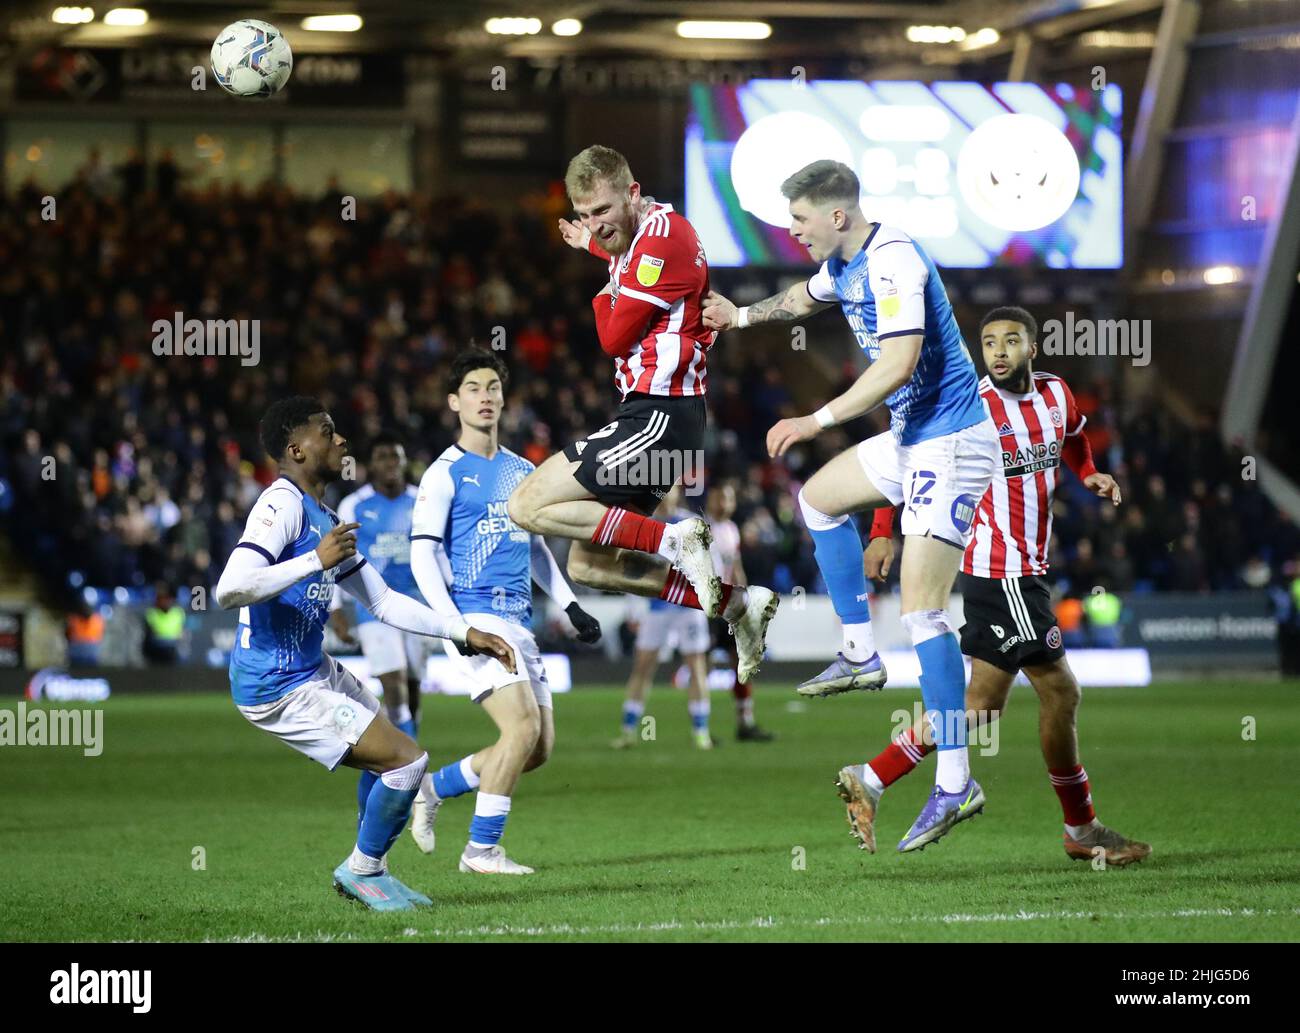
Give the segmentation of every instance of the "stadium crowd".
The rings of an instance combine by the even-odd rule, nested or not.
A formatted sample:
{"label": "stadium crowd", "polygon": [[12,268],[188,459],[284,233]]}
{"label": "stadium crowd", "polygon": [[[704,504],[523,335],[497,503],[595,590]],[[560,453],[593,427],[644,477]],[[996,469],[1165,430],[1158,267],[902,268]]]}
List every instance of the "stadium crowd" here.
{"label": "stadium crowd", "polygon": [[[606,275],[600,262],[563,247],[553,227],[567,206],[558,190],[522,199],[508,218],[463,199],[389,195],[357,205],[355,219],[341,218],[338,196],[302,199],[278,188],[159,192],[142,179],[126,191],[85,176],[60,194],[56,220],[42,222],[40,192],[27,185],[10,194],[0,213],[0,406],[0,507],[16,548],[54,594],[94,586],[213,585],[241,530],[245,513],[274,472],[256,440],[257,421],[271,399],[294,392],[323,398],[363,462],[365,440],[386,426],[405,436],[414,479],[452,438],[442,373],[459,343],[501,346],[512,370],[503,441],[534,462],[608,421],[616,401],[610,364],[597,348],[589,302]],[[1118,476],[1127,502],[1117,510],[1101,505],[1066,474],[1056,513],[1052,578],[1075,594],[1101,583],[1117,593],[1161,589],[1197,592],[1276,585],[1300,575],[1300,531],[1271,506],[1209,427],[1187,427],[1164,412],[1122,406],[1110,381],[1073,384],[1099,467]],[[768,462],[763,436],[795,403],[778,366],[723,341],[710,355],[707,476],[736,480],[748,576],[783,591],[823,588],[794,502],[800,479],[849,441],[843,429],[827,434],[791,464]],[[260,320],[260,362],[246,367],[237,356],[155,356],[152,324],[179,311],[187,317]],[[965,326],[977,325],[979,312],[958,312]]]}

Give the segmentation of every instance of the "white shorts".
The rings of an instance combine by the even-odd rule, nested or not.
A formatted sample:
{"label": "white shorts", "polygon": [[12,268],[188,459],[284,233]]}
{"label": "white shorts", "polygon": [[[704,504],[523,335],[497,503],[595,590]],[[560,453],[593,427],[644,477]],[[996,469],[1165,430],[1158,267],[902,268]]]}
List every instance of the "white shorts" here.
{"label": "white shorts", "polygon": [[904,536],[932,536],[964,550],[972,537],[975,512],[1000,465],[1001,444],[990,417],[968,428],[911,445],[899,445],[890,432],[881,433],[857,445],[857,455],[866,475],[875,488],[895,506],[904,502],[901,531]]}
{"label": "white shorts", "polygon": [[491,614],[467,613],[463,617],[474,628],[498,635],[512,645],[515,655],[516,673],[512,674],[494,657],[486,655],[464,656],[451,640],[444,640],[444,650],[467,680],[471,699],[479,703],[493,691],[518,682],[527,680],[540,707],[552,708],[552,698],[540,652],[534,637],[529,629]]}
{"label": "white shorts", "polygon": [[269,733],[332,771],[339,765],[369,726],[379,709],[379,701],[332,657],[326,655],[312,679],[295,688],[281,698],[270,703],[237,707],[241,714],[255,726]]}
{"label": "white shorts", "polygon": [[379,621],[373,621],[360,624],[355,629],[372,676],[395,672],[420,679],[424,677],[426,662],[433,640],[426,636],[406,632]]}
{"label": "white shorts", "polygon": [[641,620],[636,641],[636,650],[652,650],[658,653],[670,653],[674,648],[683,655],[707,653],[712,645],[708,620],[702,611],[691,608],[674,607],[649,610]]}

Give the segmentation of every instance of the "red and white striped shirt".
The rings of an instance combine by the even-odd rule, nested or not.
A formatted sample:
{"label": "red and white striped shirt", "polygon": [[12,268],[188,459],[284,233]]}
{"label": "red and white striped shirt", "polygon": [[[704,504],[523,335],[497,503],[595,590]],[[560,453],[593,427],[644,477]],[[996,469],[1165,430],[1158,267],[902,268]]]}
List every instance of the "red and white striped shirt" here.
{"label": "red and white striped shirt", "polygon": [[1096,472],[1086,440],[1081,434],[1086,420],[1079,412],[1072,393],[1062,378],[1046,372],[1033,373],[1030,392],[1022,396],[996,388],[987,376],[980,381],[979,391],[1001,439],[1001,475],[996,475],[977,509],[973,537],[966,550],[962,569],[965,573],[990,578],[1042,575],[1047,571],[1052,519],[1051,507],[1063,459],[1082,478]]}
{"label": "red and white striped shirt", "polygon": [[601,348],[615,360],[616,383],[624,399],[632,392],[664,396],[704,396],[707,387],[706,353],[718,335],[702,323],[703,300],[709,290],[708,266],[703,247],[692,225],[668,204],[652,203],[625,254],[611,257],[592,238],[587,250],[608,260],[612,293],[597,295],[593,302]]}

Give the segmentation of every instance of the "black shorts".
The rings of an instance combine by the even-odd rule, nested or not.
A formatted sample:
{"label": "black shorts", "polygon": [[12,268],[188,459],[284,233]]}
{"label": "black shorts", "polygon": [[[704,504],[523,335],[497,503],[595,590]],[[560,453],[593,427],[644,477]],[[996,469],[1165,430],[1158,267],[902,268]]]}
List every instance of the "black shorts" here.
{"label": "black shorts", "polygon": [[960,578],[960,588],[963,595],[965,622],[961,630],[961,650],[966,655],[983,660],[1007,672],[1016,672],[1022,667],[1052,663],[1064,656],[1061,634],[1051,605],[1050,590],[1045,580],[1037,576],[1000,579],[971,576],[963,573]]}
{"label": "black shorts", "polygon": [[631,394],[621,403],[614,421],[567,446],[563,452],[568,459],[580,462],[574,476],[600,503],[633,509],[647,515],[652,512],[677,481],[703,475],[703,442],[707,416],[703,396],[672,397]]}

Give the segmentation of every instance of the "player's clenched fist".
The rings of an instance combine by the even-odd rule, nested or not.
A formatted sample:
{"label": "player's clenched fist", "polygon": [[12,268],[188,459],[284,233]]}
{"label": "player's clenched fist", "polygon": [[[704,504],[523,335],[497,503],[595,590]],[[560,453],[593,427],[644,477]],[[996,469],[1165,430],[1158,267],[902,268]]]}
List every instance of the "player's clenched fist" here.
{"label": "player's clenched fist", "polygon": [[797,443],[809,440],[817,436],[821,429],[816,419],[810,415],[800,417],[782,419],[769,430],[767,437],[767,446],[770,457],[776,458],[784,455],[788,449]]}
{"label": "player's clenched fist", "polygon": [[1099,497],[1109,499],[1114,506],[1118,506],[1122,500],[1121,492],[1117,483],[1110,475],[1102,473],[1094,473],[1086,478],[1083,483],[1086,487]]}
{"label": "player's clenched fist", "polygon": [[884,581],[887,577],[894,561],[895,549],[893,538],[881,536],[871,539],[863,555],[863,570],[866,577],[873,580]]}
{"label": "player's clenched fist", "polygon": [[513,649],[504,639],[494,634],[470,627],[467,633],[465,646],[461,648],[461,652],[466,655],[484,654],[494,656],[512,674],[517,673]]}
{"label": "player's clenched fist", "polygon": [[738,309],[731,301],[714,291],[710,291],[704,298],[702,310],[702,320],[705,326],[718,331],[727,330],[737,326],[738,320]]}
{"label": "player's clenched fist", "polygon": [[559,229],[564,242],[574,249],[587,250],[591,235],[590,230],[582,226],[580,222],[576,220],[571,221],[560,217],[559,221]]}
{"label": "player's clenched fist", "polygon": [[327,534],[322,539],[315,551],[320,559],[322,568],[326,570],[355,555],[357,551],[355,529],[361,526],[358,522],[338,524]]}

